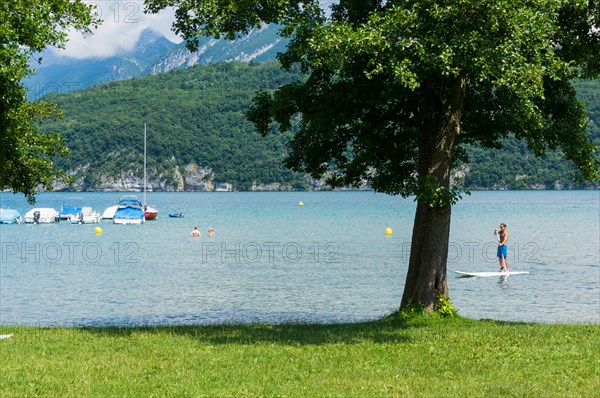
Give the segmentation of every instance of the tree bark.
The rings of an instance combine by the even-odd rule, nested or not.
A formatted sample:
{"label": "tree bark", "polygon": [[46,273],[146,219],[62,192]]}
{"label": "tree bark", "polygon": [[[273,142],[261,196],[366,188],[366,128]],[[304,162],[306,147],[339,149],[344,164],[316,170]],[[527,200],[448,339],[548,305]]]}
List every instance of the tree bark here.
{"label": "tree bark", "polygon": [[451,214],[450,206],[442,208],[433,208],[424,203],[418,203],[413,230],[409,266],[401,305],[401,309],[414,305],[423,305],[428,312],[434,310],[438,301],[437,296],[441,293],[445,298],[449,297],[446,266],[447,257]]}
{"label": "tree bark", "polygon": [[426,181],[433,182],[433,188],[441,188],[440,192],[444,199],[443,203],[431,203],[431,197],[426,195],[418,199],[414,222],[408,271],[400,309],[412,306],[423,306],[429,313],[437,308],[439,294],[443,295],[445,299],[449,298],[446,267],[448,250],[451,217],[450,184],[450,176],[454,152],[460,132],[460,124],[466,89],[466,78],[457,78],[448,88],[446,96],[441,88],[423,88],[421,111],[422,116],[419,147],[419,181],[424,188]]}

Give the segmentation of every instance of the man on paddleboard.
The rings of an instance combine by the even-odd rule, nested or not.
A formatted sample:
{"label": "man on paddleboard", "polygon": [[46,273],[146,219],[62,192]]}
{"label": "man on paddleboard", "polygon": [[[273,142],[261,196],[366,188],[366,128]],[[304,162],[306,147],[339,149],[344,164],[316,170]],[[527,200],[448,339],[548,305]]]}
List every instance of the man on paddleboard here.
{"label": "man on paddleboard", "polygon": [[494,233],[498,238],[498,243],[497,256],[499,260],[500,268],[500,272],[504,271],[509,272],[509,266],[507,261],[508,247],[507,243],[509,234],[506,228],[506,224],[502,223],[500,225],[500,230],[494,229]]}

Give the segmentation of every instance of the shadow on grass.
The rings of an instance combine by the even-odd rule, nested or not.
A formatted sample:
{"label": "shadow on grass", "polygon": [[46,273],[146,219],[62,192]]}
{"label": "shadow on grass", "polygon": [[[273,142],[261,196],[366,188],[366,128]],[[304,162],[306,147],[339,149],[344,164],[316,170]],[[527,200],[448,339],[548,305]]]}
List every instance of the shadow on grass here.
{"label": "shadow on grass", "polygon": [[316,345],[342,343],[349,344],[355,344],[363,342],[388,343],[408,342],[410,338],[407,329],[422,326],[417,322],[408,321],[395,313],[380,320],[358,323],[330,324],[277,324],[207,325],[122,327],[82,327],[78,329],[98,336],[125,337],[141,333],[185,336],[206,344],[251,344],[264,343],[288,345]]}

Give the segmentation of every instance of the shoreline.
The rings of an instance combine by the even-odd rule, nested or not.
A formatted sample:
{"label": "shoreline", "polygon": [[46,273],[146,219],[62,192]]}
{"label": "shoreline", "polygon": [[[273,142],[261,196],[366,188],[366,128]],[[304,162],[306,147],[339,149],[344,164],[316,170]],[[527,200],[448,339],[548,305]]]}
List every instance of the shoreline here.
{"label": "shoreline", "polygon": [[[100,323],[96,324],[92,323],[72,324],[68,325],[55,323],[18,323],[8,324],[0,323],[0,334],[4,334],[3,330],[8,330],[13,331],[20,328],[27,329],[96,329],[101,330],[105,329],[142,330],[152,329],[163,330],[185,328],[241,327],[337,327],[352,326],[382,322],[391,317],[396,317],[395,313],[379,318],[352,321],[330,322],[320,322],[293,320],[289,321],[283,320],[280,322],[256,322],[252,321],[244,322],[242,321],[202,323],[176,323],[172,324],[164,323],[133,323],[129,324],[109,323],[104,324]],[[596,321],[583,321],[579,322],[569,321],[562,322],[558,321],[554,322],[505,320],[501,319],[475,319],[457,314],[456,318],[471,322],[494,322],[509,325],[519,325],[562,326],[593,326],[600,327],[600,320]]]}

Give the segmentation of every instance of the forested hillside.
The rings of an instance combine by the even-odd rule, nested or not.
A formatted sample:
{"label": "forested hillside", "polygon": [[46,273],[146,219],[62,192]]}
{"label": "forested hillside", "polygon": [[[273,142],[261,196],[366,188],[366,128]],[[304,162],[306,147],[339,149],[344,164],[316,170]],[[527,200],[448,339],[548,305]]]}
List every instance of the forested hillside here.
{"label": "forested hillside", "polygon": [[254,183],[279,183],[291,187],[303,188],[304,179],[283,168],[282,161],[286,153],[286,136],[273,136],[265,139],[255,132],[252,124],[245,119],[244,113],[258,88],[269,89],[298,78],[298,75],[282,72],[276,63],[220,63],[96,86],[87,90],[48,98],[61,106],[65,119],[42,126],[47,131],[58,131],[64,136],[72,153],[71,157],[58,159],[58,164],[73,175],[76,182],[71,188],[85,190],[131,188],[139,184],[143,173],[143,125],[147,122],[148,166],[149,180],[154,190],[211,189],[211,185],[203,186],[197,180],[202,179],[208,182],[229,182],[238,190],[250,189]]}
{"label": "forested hillside", "polygon": [[[143,125],[148,125],[148,179],[153,190],[212,190],[220,183],[232,183],[233,189],[242,190],[262,188],[275,189],[308,189],[307,179],[284,168],[282,162],[287,152],[285,144],[290,137],[285,135],[272,135],[263,139],[243,116],[258,89],[271,89],[300,78],[298,74],[282,72],[276,62],[254,63],[220,63],[194,67],[157,75],[104,84],[79,92],[48,97],[64,110],[64,119],[42,125],[44,131],[58,131],[64,136],[72,153],[71,157],[57,159],[58,164],[72,175],[74,183],[59,188],[77,190],[128,190],[141,188],[143,173]],[[551,152],[541,159],[535,158],[520,141],[507,140],[503,151],[472,147],[466,148],[472,163],[460,168],[467,188],[476,189],[575,188],[595,185],[577,183],[573,178],[574,169],[556,153]],[[578,94],[589,104],[590,132],[600,144],[600,81],[577,83]]]}
{"label": "forested hillside", "polygon": [[[600,182],[591,183],[578,181],[574,176],[577,171],[569,162],[565,161],[557,151],[548,151],[546,155],[540,158],[535,157],[527,148],[525,143],[512,139],[507,139],[503,144],[503,150],[484,149],[479,146],[469,146],[467,150],[471,163],[467,168],[465,179],[465,185],[472,189],[548,189],[583,188],[600,187]],[[588,131],[596,144],[600,147],[600,80],[580,81],[575,84],[579,99],[586,102],[590,121]]]}

